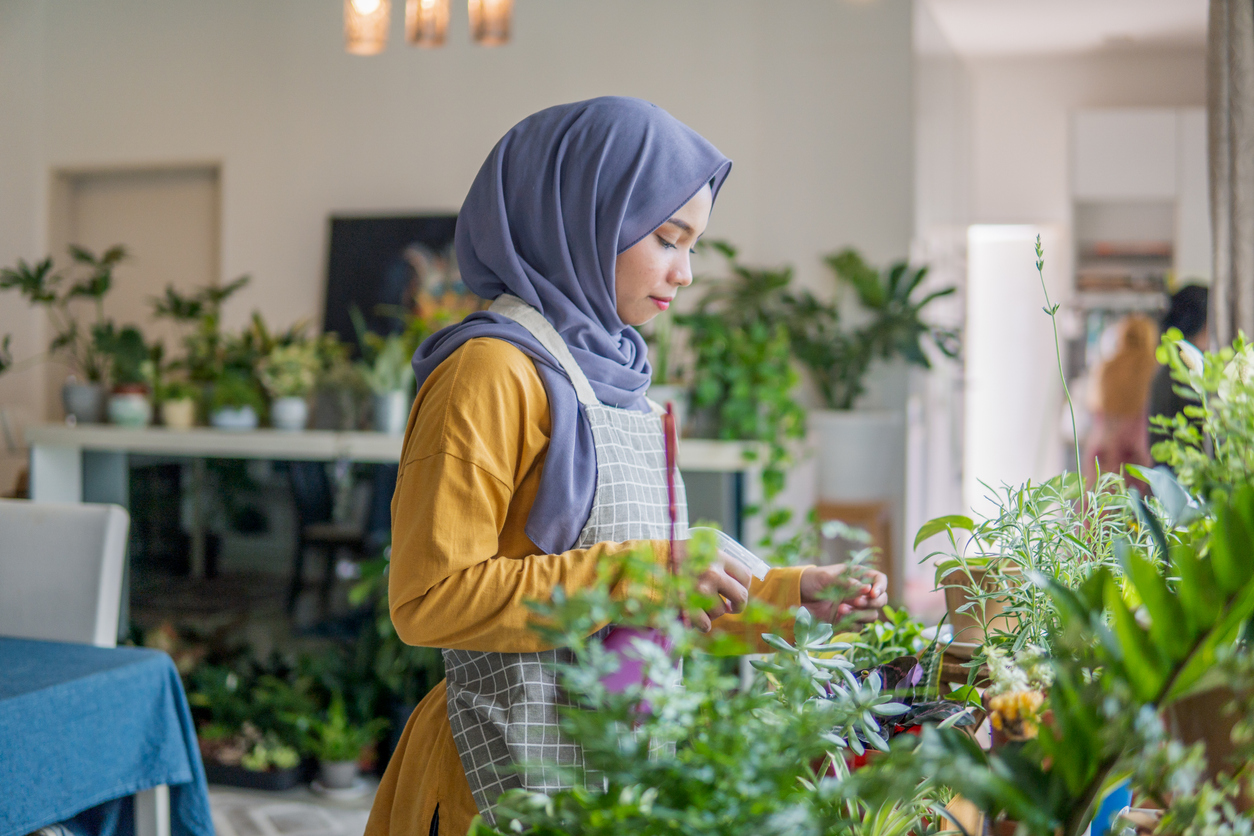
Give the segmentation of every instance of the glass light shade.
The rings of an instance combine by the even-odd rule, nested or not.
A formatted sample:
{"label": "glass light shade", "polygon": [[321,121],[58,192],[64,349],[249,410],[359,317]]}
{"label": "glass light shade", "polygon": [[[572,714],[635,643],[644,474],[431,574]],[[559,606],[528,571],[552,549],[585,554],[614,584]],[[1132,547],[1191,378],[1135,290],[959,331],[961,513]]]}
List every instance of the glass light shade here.
{"label": "glass light shade", "polygon": [[513,0],[468,0],[468,8],[471,34],[475,42],[484,46],[499,46],[509,42],[512,16]]}
{"label": "glass light shade", "polygon": [[390,20],[390,0],[344,0],[344,22],[346,49],[350,54],[361,55],[373,55],[382,52],[386,46]]}
{"label": "glass light shade", "polygon": [[437,47],[445,44],[449,17],[449,0],[407,0],[405,29],[407,42],[412,45],[423,47]]}

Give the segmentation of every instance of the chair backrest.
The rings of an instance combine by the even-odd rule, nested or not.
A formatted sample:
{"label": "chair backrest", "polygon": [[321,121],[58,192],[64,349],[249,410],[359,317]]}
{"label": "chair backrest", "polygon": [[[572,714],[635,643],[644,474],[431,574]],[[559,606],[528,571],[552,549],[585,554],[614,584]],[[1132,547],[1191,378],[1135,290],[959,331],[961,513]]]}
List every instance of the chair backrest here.
{"label": "chair backrest", "polygon": [[104,647],[115,647],[119,628],[120,599],[129,521],[128,511],[116,505],[35,503],[21,500],[0,500],[0,635],[92,644]]}
{"label": "chair backrest", "polygon": [[310,525],[308,524],[331,521],[333,513],[333,494],[325,463],[318,461],[292,461],[287,464],[300,526]]}

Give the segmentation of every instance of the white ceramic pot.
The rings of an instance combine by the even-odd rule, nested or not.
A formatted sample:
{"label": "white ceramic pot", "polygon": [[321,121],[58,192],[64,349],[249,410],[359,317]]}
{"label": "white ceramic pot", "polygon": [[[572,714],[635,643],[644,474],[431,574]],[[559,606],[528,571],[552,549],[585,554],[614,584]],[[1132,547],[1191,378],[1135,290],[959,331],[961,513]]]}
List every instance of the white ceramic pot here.
{"label": "white ceramic pot", "polygon": [[210,422],[214,427],[219,429],[239,431],[256,429],[258,425],[258,417],[253,407],[248,405],[237,407],[223,407],[216,410],[210,415]]}
{"label": "white ceramic pot", "polygon": [[300,431],[306,428],[309,415],[308,403],[304,397],[282,397],[274,400],[271,405],[270,414],[271,423],[275,429],[287,431]]}
{"label": "white ceramic pot", "polygon": [[668,402],[672,402],[679,433],[682,435],[687,414],[689,391],[686,387],[672,384],[654,384],[649,387],[647,394],[650,399],[664,407]]}
{"label": "white ceramic pot", "polygon": [[809,420],[814,436],[819,468],[819,494],[822,499],[835,502],[865,502],[875,500],[898,500],[904,488],[905,448],[904,412],[894,410],[853,410],[847,411],[817,410],[810,413]]}
{"label": "white ceramic pot", "polygon": [[190,429],[195,425],[196,409],[195,399],[189,398],[179,398],[177,399],[162,401],[160,408],[160,414],[163,425],[170,429],[177,430],[185,430]]}
{"label": "white ceramic pot", "polygon": [[99,384],[79,382],[71,379],[62,386],[62,398],[67,420],[73,423],[100,423],[104,420],[105,410],[105,391]]}
{"label": "white ceramic pot", "polygon": [[412,399],[407,391],[401,390],[380,394],[375,394],[373,399],[374,415],[374,421],[373,426],[376,431],[393,435],[402,435],[405,431],[410,409],[412,405]]}
{"label": "white ceramic pot", "polygon": [[152,415],[152,409],[150,399],[146,393],[135,391],[113,392],[108,401],[108,414],[110,423],[120,426],[136,428],[146,427],[151,423]]}

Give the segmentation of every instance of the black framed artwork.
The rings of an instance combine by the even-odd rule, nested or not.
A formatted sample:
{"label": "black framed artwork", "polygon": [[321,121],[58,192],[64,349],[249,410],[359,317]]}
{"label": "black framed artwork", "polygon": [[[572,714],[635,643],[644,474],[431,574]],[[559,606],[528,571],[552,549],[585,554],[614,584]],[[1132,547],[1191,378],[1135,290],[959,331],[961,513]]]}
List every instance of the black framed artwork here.
{"label": "black framed artwork", "polygon": [[456,214],[364,217],[331,216],[323,330],[337,333],[343,343],[356,347],[357,337],[350,314],[355,305],[361,312],[370,331],[387,335],[404,329],[403,317],[431,305],[433,299],[443,306],[464,297],[473,308],[473,297],[461,282],[453,249]]}

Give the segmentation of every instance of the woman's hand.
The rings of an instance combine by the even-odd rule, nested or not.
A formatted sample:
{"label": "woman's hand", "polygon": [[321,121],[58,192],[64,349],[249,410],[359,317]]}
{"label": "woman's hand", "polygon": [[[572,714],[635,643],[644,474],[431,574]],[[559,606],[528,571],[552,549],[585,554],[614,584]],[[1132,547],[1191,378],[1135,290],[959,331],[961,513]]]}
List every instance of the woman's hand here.
{"label": "woman's hand", "polygon": [[[887,578],[882,572],[864,567],[850,567],[847,563],[834,565],[806,567],[801,576],[801,603],[817,619],[833,623],[854,611],[864,614],[869,614],[886,605]],[[825,600],[833,587],[846,592],[841,600]]]}
{"label": "woman's hand", "polygon": [[[728,613],[738,613],[743,611],[749,599],[748,589],[751,582],[751,573],[738,561],[720,550],[713,564],[697,577],[695,589],[703,595],[714,598],[716,603],[704,610],[696,610],[689,613],[692,624],[703,632],[710,632],[713,620]],[[686,551],[686,541],[675,542],[675,549],[680,550],[679,559],[681,563]]]}

